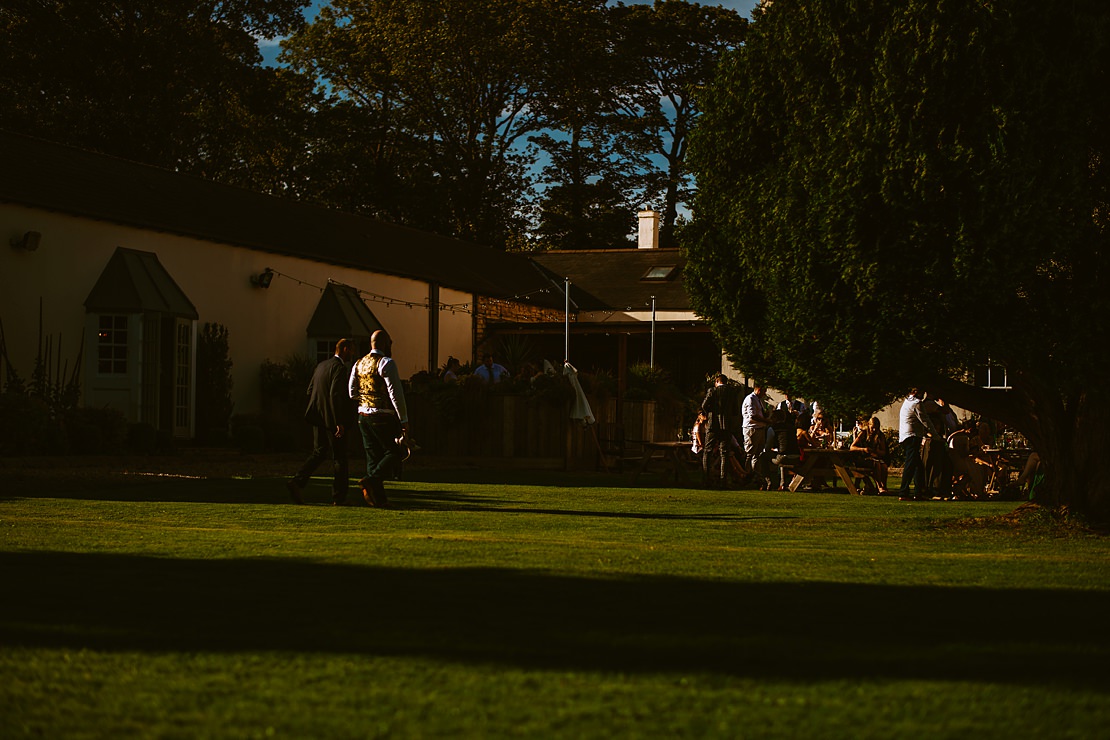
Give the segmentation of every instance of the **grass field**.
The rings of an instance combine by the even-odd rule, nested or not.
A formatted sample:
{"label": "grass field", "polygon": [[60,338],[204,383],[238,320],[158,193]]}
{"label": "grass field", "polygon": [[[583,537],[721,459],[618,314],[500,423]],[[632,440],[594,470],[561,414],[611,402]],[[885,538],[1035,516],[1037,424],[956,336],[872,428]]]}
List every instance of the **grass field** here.
{"label": "grass field", "polygon": [[1105,737],[1110,723],[1110,540],[1049,519],[1007,517],[1016,503],[902,502],[889,498],[628,486],[621,476],[418,470],[390,488],[395,510],[330,506],[326,481],[318,478],[306,494],[312,506],[289,506],[280,477],[254,474],[184,477],[8,468],[0,499],[0,738],[27,737],[537,737],[845,737]]}

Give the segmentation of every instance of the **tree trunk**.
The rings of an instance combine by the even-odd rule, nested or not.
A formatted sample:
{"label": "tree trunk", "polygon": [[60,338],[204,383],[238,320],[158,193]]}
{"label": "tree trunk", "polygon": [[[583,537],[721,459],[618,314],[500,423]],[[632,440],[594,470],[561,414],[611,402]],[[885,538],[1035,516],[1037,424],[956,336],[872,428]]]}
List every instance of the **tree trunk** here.
{"label": "tree trunk", "polygon": [[1081,514],[1094,523],[1110,523],[1110,476],[1104,468],[1110,448],[1110,429],[1102,421],[1110,411],[1110,405],[1103,403],[1096,408],[1091,395],[1083,394],[1072,402],[1065,404],[1057,404],[1053,412],[1037,418],[1034,447],[1041,456],[1046,483],[1038,492],[1037,503],[1054,508],[1065,507],[1070,511]]}
{"label": "tree trunk", "polygon": [[951,379],[935,378],[924,385],[951,403],[1007,424],[1023,434],[1040,457],[1046,482],[1038,488],[1036,502],[1051,509],[1064,507],[1096,524],[1110,524],[1110,475],[1104,468],[1104,461],[1110,459],[1110,428],[1103,421],[1110,417],[1110,402],[1104,393],[1082,393],[1070,398],[1061,399],[1061,389],[1034,380],[1015,370],[1010,375],[1014,390],[1003,391],[978,388]]}

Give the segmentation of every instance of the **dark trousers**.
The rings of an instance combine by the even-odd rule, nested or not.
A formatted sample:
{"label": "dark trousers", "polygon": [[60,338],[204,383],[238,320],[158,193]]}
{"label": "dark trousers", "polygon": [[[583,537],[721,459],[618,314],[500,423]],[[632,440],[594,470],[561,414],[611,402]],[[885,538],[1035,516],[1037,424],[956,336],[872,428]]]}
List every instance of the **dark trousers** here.
{"label": "dark trousers", "polygon": [[922,454],[922,466],[927,487],[930,494],[946,498],[951,496],[952,488],[953,467],[949,449],[944,439],[940,437],[926,437]]}
{"label": "dark trousers", "polygon": [[401,458],[400,449],[395,440],[401,436],[400,420],[393,414],[359,414],[359,427],[362,434],[366,457],[367,471],[366,477],[372,480],[379,481],[398,477]]}
{"label": "dark trousers", "polygon": [[298,487],[303,488],[308,484],[309,478],[322,462],[329,457],[333,460],[333,501],[343,502],[347,495],[349,471],[346,437],[336,438],[334,428],[313,426],[313,451],[293,479]]}
{"label": "dark trousers", "polygon": [[904,453],[904,463],[900,491],[900,495],[908,495],[911,482],[915,485],[915,495],[920,496],[924,495],[925,489],[925,483],[924,468],[921,457],[921,437],[908,437],[903,443]]}
{"label": "dark trousers", "polygon": [[[727,482],[727,474],[731,452],[728,441],[730,436],[727,431],[709,429],[706,434],[705,446],[702,452],[702,464],[704,477],[707,484],[724,486]],[[711,455],[719,451],[719,469],[710,470]]]}

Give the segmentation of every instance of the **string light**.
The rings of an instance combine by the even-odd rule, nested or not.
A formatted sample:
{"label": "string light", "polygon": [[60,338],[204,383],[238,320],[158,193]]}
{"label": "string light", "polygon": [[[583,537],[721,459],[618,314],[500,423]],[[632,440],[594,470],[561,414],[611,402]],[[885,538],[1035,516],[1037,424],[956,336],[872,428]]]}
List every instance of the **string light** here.
{"label": "string light", "polygon": [[301,285],[311,287],[323,292],[324,288],[320,286],[301,280],[300,279],[281,272],[272,268],[266,268],[272,273],[293,281]]}
{"label": "string light", "polygon": [[[374,303],[378,303],[390,307],[395,305],[416,308],[429,309],[430,305],[428,301],[413,301],[384,295],[345,284],[329,278],[328,283],[352,287],[362,299]],[[541,288],[529,292],[515,295],[508,298],[486,298],[481,302],[490,307],[513,306],[518,305],[520,301],[528,300],[532,297],[541,294],[551,294],[551,288]],[[450,311],[453,315],[457,313],[474,314],[475,307],[471,302],[455,303],[436,302],[436,308],[441,311]],[[296,283],[323,292],[325,287],[306,281],[271,268],[272,272]],[[613,315],[614,311],[608,311],[607,318]]]}

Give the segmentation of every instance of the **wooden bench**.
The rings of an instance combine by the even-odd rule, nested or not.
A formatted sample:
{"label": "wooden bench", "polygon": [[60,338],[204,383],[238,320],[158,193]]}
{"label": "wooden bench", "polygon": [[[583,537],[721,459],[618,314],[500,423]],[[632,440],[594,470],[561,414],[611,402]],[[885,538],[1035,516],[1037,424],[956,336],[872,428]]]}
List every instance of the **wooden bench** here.
{"label": "wooden bench", "polygon": [[795,456],[774,463],[794,475],[788,488],[792,492],[796,492],[808,478],[817,477],[821,478],[828,477],[834,481],[838,478],[843,481],[848,492],[853,495],[862,494],[856,482],[860,481],[865,491],[878,490],[877,484],[872,477],[873,472],[870,468],[856,464],[853,456],[849,451],[843,450],[818,448],[804,450],[800,460]]}

